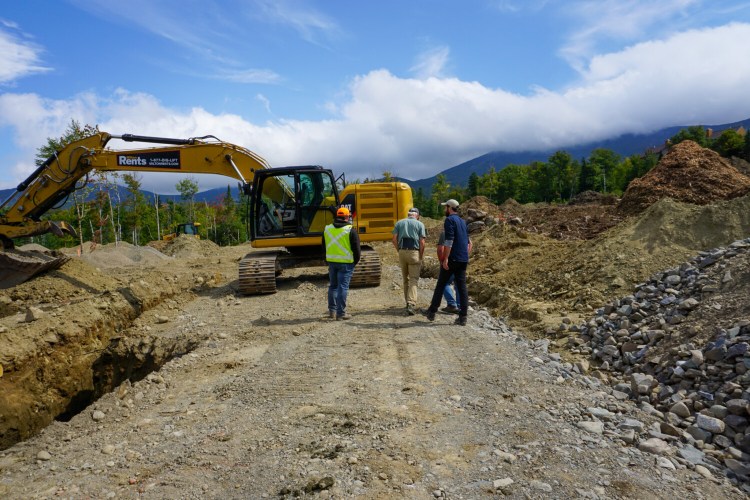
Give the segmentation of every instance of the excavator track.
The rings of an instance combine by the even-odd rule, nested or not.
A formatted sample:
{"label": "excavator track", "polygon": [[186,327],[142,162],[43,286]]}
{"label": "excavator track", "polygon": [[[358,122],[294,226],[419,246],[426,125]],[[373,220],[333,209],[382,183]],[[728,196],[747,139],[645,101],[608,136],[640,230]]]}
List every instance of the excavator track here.
{"label": "excavator track", "polygon": [[10,288],[24,282],[37,275],[51,270],[58,269],[71,258],[62,255],[58,256],[52,256],[39,252],[27,252],[15,250],[0,251],[0,289]]}
{"label": "excavator track", "polygon": [[239,290],[241,294],[246,295],[271,294],[276,292],[276,274],[278,251],[265,251],[263,252],[253,252],[248,254],[242,258],[239,264]]}
{"label": "excavator track", "polygon": [[368,246],[362,246],[360,260],[355,269],[350,284],[350,288],[372,287],[379,286],[381,278],[381,265],[378,253],[372,248]]}

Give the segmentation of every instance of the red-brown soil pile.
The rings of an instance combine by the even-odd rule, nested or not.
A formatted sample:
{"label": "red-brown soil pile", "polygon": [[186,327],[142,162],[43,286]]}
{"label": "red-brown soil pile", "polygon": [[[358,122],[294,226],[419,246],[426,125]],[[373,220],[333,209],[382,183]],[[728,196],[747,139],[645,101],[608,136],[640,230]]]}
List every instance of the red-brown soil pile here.
{"label": "red-brown soil pile", "polygon": [[728,200],[750,193],[750,178],[742,174],[716,152],[703,148],[693,141],[684,141],[674,146],[655,168],[642,177],[631,182],[618,206],[619,212],[630,215],[638,214],[657,201],[664,198],[671,198],[678,201],[700,205],[705,205],[718,200]]}

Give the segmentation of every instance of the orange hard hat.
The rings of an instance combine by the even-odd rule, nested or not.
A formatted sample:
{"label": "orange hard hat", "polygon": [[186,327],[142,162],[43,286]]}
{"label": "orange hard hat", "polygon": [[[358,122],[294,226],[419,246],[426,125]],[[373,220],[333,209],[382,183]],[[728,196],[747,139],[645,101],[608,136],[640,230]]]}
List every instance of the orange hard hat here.
{"label": "orange hard hat", "polygon": [[350,216],[350,212],[348,208],[344,207],[339,207],[336,213],[336,216],[342,218],[347,218]]}

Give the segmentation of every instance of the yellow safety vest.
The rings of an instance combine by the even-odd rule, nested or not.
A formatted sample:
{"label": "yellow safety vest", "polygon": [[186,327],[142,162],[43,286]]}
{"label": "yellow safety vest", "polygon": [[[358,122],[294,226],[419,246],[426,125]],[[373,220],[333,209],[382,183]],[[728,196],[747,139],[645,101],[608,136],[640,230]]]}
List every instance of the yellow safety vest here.
{"label": "yellow safety vest", "polygon": [[351,224],[338,228],[332,225],[327,225],[324,231],[324,235],[326,246],[326,261],[330,262],[345,263],[354,263],[354,257],[349,237],[352,228]]}

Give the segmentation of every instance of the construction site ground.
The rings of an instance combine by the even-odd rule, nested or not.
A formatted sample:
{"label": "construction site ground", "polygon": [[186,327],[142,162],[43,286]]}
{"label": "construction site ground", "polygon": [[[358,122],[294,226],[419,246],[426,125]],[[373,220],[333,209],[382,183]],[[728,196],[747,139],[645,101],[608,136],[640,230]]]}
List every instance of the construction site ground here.
{"label": "construction site ground", "polygon": [[[221,248],[208,241],[184,237],[152,247],[84,244],[63,267],[0,293],[0,498],[262,498],[312,496],[319,498],[477,498],[496,495],[523,498],[744,498],[746,493],[719,470],[702,469],[644,451],[620,438],[615,423],[630,418],[651,427],[656,417],[615,396],[607,383],[581,375],[561,377],[561,364],[583,360],[565,351],[570,332],[561,335],[559,325],[585,322],[606,302],[631,293],[634,285],[703,251],[750,236],[750,197],[746,194],[696,205],[665,197],[635,213],[623,213],[612,200],[595,198],[571,205],[521,205],[511,202],[498,207],[479,197],[465,203],[498,218],[520,217],[520,225],[494,224],[472,235],[474,246],[469,272],[471,308],[467,327],[456,327],[453,315],[439,313],[434,323],[406,313],[396,254],[390,243],[375,244],[384,264],[381,286],[349,291],[349,322],[327,319],[325,268],[283,271],[276,295],[244,296],[237,293],[237,264],[250,245]],[[715,322],[750,319],[746,283],[729,300],[724,316],[697,311],[688,320],[707,329]],[[419,289],[421,306],[428,305],[438,266],[433,256],[441,221],[424,219],[430,236]],[[732,268],[736,276],[748,276],[747,259]],[[602,428],[592,424],[606,411],[613,415]]]}

